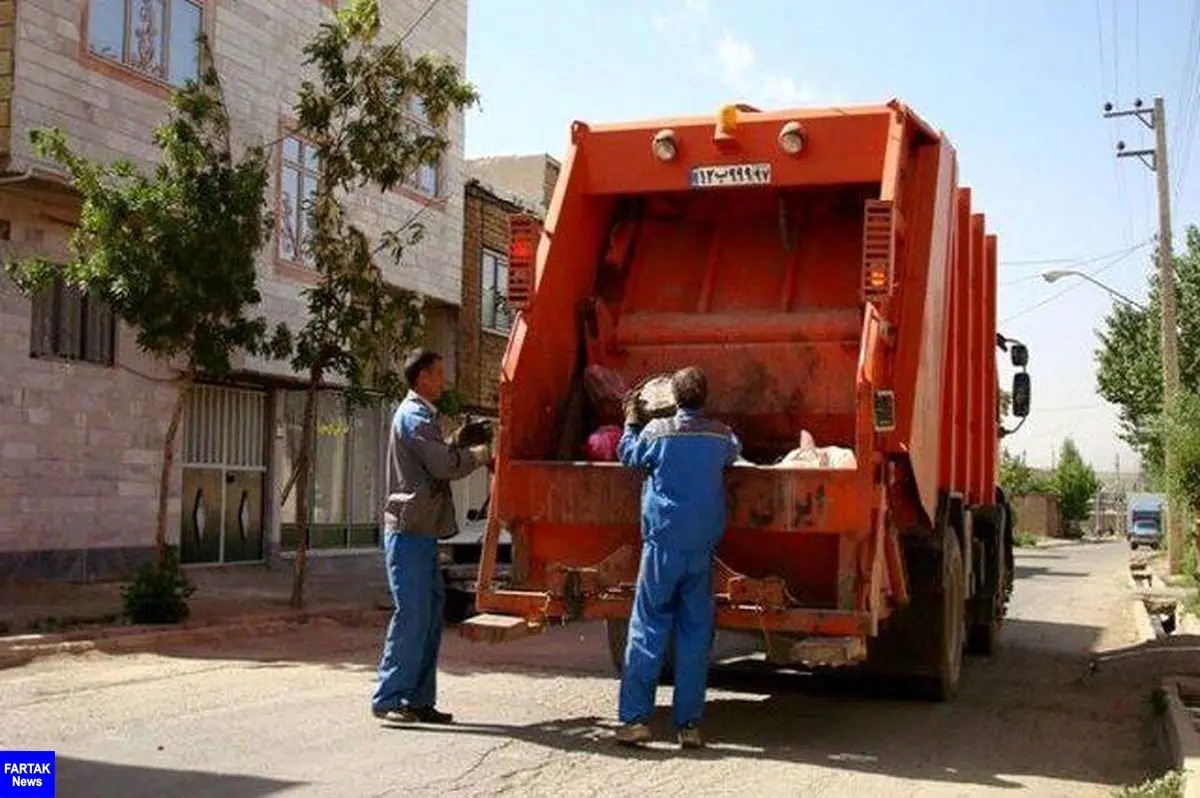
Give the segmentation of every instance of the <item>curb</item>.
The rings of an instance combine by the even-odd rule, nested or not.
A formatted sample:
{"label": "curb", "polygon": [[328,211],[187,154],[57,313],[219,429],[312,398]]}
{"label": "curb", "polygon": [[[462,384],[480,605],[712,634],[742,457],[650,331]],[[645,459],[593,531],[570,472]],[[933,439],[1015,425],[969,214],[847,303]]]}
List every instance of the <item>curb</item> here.
{"label": "curb", "polygon": [[1189,681],[1196,686],[1193,688],[1200,692],[1200,679],[1188,679],[1184,677],[1168,677],[1161,683],[1166,702],[1166,710],[1163,714],[1167,737],[1175,768],[1182,773],[1184,782],[1183,794],[1184,798],[1200,798],[1200,735],[1192,718],[1180,695],[1180,682]]}
{"label": "curb", "polygon": [[40,657],[62,654],[78,654],[90,651],[125,653],[148,650],[160,645],[207,643],[217,644],[252,636],[277,634],[313,622],[329,622],[349,627],[384,621],[391,615],[391,609],[365,608],[360,605],[344,605],[309,611],[293,611],[252,615],[225,622],[160,626],[110,627],[106,629],[41,635],[22,635],[0,640],[0,669],[22,666]]}
{"label": "curb", "polygon": [[1145,644],[1159,639],[1142,597],[1135,597],[1132,602],[1135,627],[1138,636],[1137,645]]}

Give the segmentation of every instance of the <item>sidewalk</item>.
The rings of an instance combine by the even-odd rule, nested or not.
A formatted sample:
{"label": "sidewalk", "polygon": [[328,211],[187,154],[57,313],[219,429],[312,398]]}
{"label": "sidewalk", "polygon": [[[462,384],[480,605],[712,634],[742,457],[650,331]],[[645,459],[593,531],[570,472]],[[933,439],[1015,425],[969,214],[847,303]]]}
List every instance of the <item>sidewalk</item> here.
{"label": "sidewalk", "polygon": [[[0,643],[7,636],[71,632],[99,632],[100,628],[122,624],[121,582],[99,583],[44,583],[0,586]],[[197,590],[190,599],[191,615],[185,626],[197,627],[236,623],[240,618],[294,615],[289,606],[292,578],[291,568],[271,569],[261,565],[184,569]],[[368,611],[390,609],[390,601],[383,573],[315,573],[310,570],[306,580],[304,613],[310,616],[326,612],[351,610]]]}

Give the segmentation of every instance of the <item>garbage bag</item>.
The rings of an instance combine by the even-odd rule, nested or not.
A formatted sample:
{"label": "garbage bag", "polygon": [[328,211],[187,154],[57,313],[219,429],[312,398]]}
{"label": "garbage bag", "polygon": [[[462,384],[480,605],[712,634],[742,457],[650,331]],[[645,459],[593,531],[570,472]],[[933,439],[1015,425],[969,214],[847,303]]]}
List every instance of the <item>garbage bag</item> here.
{"label": "garbage bag", "polygon": [[594,431],[587,439],[585,446],[585,453],[588,460],[595,462],[614,462],[618,460],[618,445],[623,432],[622,427],[615,425],[605,425]]}
{"label": "garbage bag", "polygon": [[818,447],[811,433],[806,430],[802,430],[798,447],[788,452],[775,467],[794,468],[839,469],[857,469],[857,462],[853,450],[844,447],[834,446]]}

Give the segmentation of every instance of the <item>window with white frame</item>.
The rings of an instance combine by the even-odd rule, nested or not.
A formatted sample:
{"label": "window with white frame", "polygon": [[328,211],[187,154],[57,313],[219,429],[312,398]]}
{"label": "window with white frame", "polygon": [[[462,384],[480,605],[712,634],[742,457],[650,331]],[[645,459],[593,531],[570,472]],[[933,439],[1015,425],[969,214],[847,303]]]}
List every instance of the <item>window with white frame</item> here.
{"label": "window with white frame", "polygon": [[484,248],[482,255],[482,304],[481,313],[482,325],[485,329],[507,334],[511,327],[511,315],[507,302],[507,283],[508,261],[505,255],[497,251]]}
{"label": "window with white frame", "polygon": [[296,136],[287,136],[281,141],[282,153],[280,165],[280,233],[279,256],[282,261],[310,268],[314,266],[314,260],[308,245],[312,232],[311,203],[316,192],[318,161],[316,147]]}
{"label": "window with white frame", "polygon": [[188,79],[197,79],[199,69],[199,51],[197,39],[204,29],[204,0],[90,0],[87,21],[87,39],[89,51],[96,56],[119,64],[160,82],[181,88]]}
{"label": "window with white frame", "polygon": [[[440,180],[440,165],[436,162],[422,164],[404,181],[407,187],[429,198],[437,198],[441,189]],[[434,136],[438,134],[431,124],[422,99],[416,96],[410,96],[407,102],[408,108],[408,114],[411,120],[418,125],[424,135]]]}

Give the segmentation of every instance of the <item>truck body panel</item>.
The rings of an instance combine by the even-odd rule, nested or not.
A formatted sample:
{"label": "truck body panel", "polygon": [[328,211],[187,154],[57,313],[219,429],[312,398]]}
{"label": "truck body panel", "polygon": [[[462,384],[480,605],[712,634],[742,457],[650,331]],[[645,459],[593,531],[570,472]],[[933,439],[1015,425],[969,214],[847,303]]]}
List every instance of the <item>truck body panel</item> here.
{"label": "truck body panel", "polygon": [[[575,122],[556,190],[526,275],[516,256],[510,262],[510,284],[530,287],[509,337],[499,385],[500,421],[487,539],[511,531],[514,552],[509,584],[496,586],[486,538],[477,603],[479,611],[522,616],[534,627],[554,618],[627,618],[638,563],[640,477],[617,464],[583,461],[579,444],[604,418],[587,402],[580,378],[586,366],[603,365],[630,383],[692,364],[705,370],[710,388],[706,412],[733,427],[751,464],[729,469],[727,528],[717,567],[718,628],[863,641],[879,634],[880,624],[912,598],[907,548],[953,529],[965,574],[964,601],[979,592],[992,565],[974,540],[970,514],[997,506],[996,240],[957,179],[956,153],[948,141],[897,100],[877,107],[768,112],[724,109],[718,116],[593,126]],[[771,465],[797,443],[803,429],[820,443],[852,449],[856,468],[812,469]],[[665,136],[673,142],[675,157],[659,158],[652,143]],[[785,132],[800,129],[800,151],[784,150]]]}

